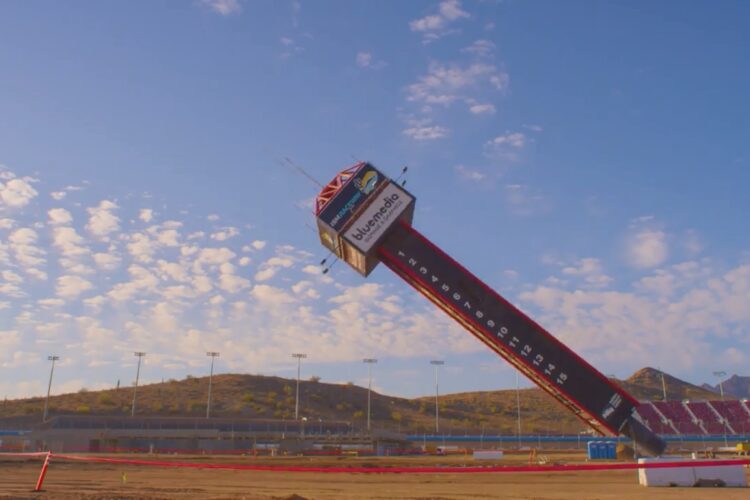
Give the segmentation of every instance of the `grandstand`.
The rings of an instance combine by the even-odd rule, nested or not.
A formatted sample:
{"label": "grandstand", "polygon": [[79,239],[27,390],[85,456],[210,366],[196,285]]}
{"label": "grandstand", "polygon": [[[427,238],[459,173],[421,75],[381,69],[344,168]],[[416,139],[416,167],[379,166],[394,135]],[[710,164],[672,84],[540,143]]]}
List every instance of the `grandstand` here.
{"label": "grandstand", "polygon": [[708,401],[687,401],[683,404],[696,418],[706,434],[722,434],[726,432],[734,434],[733,430],[728,423],[711,405]]}
{"label": "grandstand", "polygon": [[672,425],[671,421],[662,414],[659,411],[651,402],[644,402],[636,409],[644,424],[659,435],[668,435],[677,434],[677,430]]}
{"label": "grandstand", "polygon": [[682,401],[669,401],[643,402],[636,410],[643,423],[654,432],[661,435],[694,435],[698,436],[715,435],[746,435],[750,430],[750,403],[746,400],[706,401],[697,401],[686,400]]}

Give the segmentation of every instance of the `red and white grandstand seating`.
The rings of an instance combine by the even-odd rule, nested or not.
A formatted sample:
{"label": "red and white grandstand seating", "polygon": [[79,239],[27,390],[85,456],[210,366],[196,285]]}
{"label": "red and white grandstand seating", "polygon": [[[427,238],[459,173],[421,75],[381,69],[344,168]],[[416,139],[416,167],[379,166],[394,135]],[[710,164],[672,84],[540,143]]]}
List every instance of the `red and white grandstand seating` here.
{"label": "red and white grandstand seating", "polygon": [[637,408],[637,412],[640,416],[644,424],[657,434],[666,435],[676,434],[676,429],[673,428],[665,416],[661,415],[651,402],[644,402]]}
{"label": "red and white grandstand seating", "polygon": [[679,434],[698,435],[705,434],[704,431],[685,407],[681,401],[662,401],[660,402],[653,402],[654,406],[668,419],[669,419]]}
{"label": "red and white grandstand seating", "polygon": [[706,401],[687,401],[669,401],[643,402],[638,406],[637,411],[643,423],[653,431],[662,435],[721,435],[725,433],[729,434],[746,435],[750,434],[750,401],[746,400]]}
{"label": "red and white grandstand seating", "polygon": [[735,433],[744,435],[750,432],[750,412],[745,410],[741,401],[733,400],[728,400],[724,401],[713,401],[709,403],[723,418],[727,419]]}
{"label": "red and white grandstand seating", "polygon": [[732,429],[728,426],[725,428],[723,417],[716,412],[713,407],[711,407],[707,401],[689,401],[685,403],[687,407],[701,423],[702,426],[706,433],[712,435],[718,435],[726,432],[732,434],[733,434]]}

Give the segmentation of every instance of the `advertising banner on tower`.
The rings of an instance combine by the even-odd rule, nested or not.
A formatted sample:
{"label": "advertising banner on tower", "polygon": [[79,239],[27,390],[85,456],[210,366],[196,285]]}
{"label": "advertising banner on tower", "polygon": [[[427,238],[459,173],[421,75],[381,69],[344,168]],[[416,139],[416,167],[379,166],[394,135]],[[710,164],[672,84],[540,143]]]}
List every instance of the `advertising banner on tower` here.
{"label": "advertising banner on tower", "polygon": [[386,181],[386,177],[368,162],[346,184],[325,207],[319,215],[318,220],[324,223],[337,233],[344,227],[351,216],[370,196],[380,185]]}
{"label": "advertising banner on tower", "polygon": [[349,226],[344,234],[345,239],[363,253],[368,253],[391,226],[409,206],[415,199],[394,183],[389,183]]}

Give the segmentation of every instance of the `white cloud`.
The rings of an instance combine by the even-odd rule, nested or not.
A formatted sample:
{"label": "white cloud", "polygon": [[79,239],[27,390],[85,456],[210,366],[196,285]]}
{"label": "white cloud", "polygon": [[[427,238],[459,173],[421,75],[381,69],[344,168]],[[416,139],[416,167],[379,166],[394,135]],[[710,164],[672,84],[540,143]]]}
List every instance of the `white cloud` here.
{"label": "white cloud", "polygon": [[48,298],[46,299],[41,299],[37,301],[38,304],[43,307],[61,307],[65,305],[65,301],[61,299]]}
{"label": "white cloud", "polygon": [[359,52],[356,56],[355,61],[358,66],[363,67],[367,67],[371,64],[372,60],[372,54],[368,52]]}
{"label": "white cloud", "polygon": [[98,206],[86,209],[90,216],[86,229],[93,235],[98,238],[106,240],[109,234],[119,229],[119,218],[112,212],[119,207],[114,202],[107,200],[102,200]]}
{"label": "white cloud", "polygon": [[428,65],[428,73],[420,77],[418,81],[407,87],[407,101],[429,104],[437,104],[446,106],[461,98],[468,99],[465,93],[483,83],[487,83],[497,90],[504,90],[507,86],[509,79],[508,75],[494,64],[480,63],[473,63],[466,66],[455,64],[445,64],[434,61]]}
{"label": "white cloud", "polygon": [[404,135],[418,141],[433,140],[444,138],[448,135],[448,130],[441,126],[431,125],[433,126],[416,126],[405,129],[402,132]]}
{"label": "white cloud", "polygon": [[287,37],[283,37],[279,39],[283,49],[280,55],[282,59],[288,58],[295,54],[297,54],[304,51],[304,48],[297,43],[293,38]]}
{"label": "white cloud", "polygon": [[[26,274],[35,278],[39,280],[43,281],[47,280],[47,273],[38,269],[32,268],[25,268],[24,270]],[[1,306],[0,309],[2,309]]]}
{"label": "white cloud", "polygon": [[[717,338],[725,339],[721,344],[744,341],[750,322],[750,310],[746,306],[750,298],[750,265],[741,265],[723,273],[713,270],[708,263],[685,262],[666,269],[660,269],[638,281],[632,291],[565,289],[555,286],[538,286],[520,295],[522,302],[539,309],[536,319],[562,340],[596,364],[605,364],[612,369],[629,370],[651,364],[674,370],[692,370],[712,357],[724,359],[726,348],[712,342]],[[600,263],[593,259],[569,270],[569,274],[595,274]]]}
{"label": "white cloud", "polygon": [[73,220],[72,216],[68,210],[61,208],[52,208],[48,212],[50,223],[55,225],[60,224],[70,224]]}
{"label": "white cloud", "polygon": [[483,104],[476,104],[470,105],[469,110],[472,114],[493,114],[497,111],[493,104],[485,103]]}
{"label": "white cloud", "polygon": [[64,226],[62,227],[55,227],[53,230],[53,244],[65,258],[73,258],[86,255],[91,251],[84,245],[85,241],[84,238],[77,233],[74,227]]}
{"label": "white cloud", "polygon": [[368,52],[361,51],[356,54],[355,61],[358,67],[372,69],[374,70],[381,69],[386,66],[385,62],[381,60],[374,60],[372,53]]}
{"label": "white cloud", "polygon": [[604,273],[600,260],[596,258],[584,258],[579,260],[573,266],[567,266],[562,269],[562,273],[569,276],[575,276],[583,278],[585,285],[591,287],[602,287],[607,285],[614,280]]}
{"label": "white cloud", "polygon": [[14,227],[16,222],[12,219],[8,218],[0,218],[0,229],[10,229]]}
{"label": "white cloud", "polygon": [[11,249],[17,262],[24,267],[35,267],[46,262],[44,258],[45,251],[35,245],[38,239],[37,232],[30,228],[19,228],[11,233],[8,238],[10,251]]}
{"label": "white cloud", "polygon": [[23,178],[12,178],[5,183],[0,183],[0,202],[7,207],[12,208],[21,208],[25,206],[34,198],[39,194],[30,183],[34,181],[31,178],[25,177]]}
{"label": "white cloud", "polygon": [[643,269],[656,267],[665,262],[669,254],[669,246],[667,240],[667,235],[663,231],[651,229],[643,229],[635,232],[630,235],[626,243],[626,254],[628,262],[634,267]]}
{"label": "white cloud", "polygon": [[135,233],[130,235],[128,244],[126,245],[129,253],[137,262],[143,263],[147,263],[151,262],[158,246],[151,240],[147,234],[143,233]]}
{"label": "white cloud", "polygon": [[210,238],[216,241],[224,241],[239,235],[239,230],[234,227],[227,227],[211,234]]}
{"label": "white cloud", "polygon": [[224,16],[228,16],[234,14],[238,14],[243,10],[239,0],[201,0],[202,4],[214,12]]}
{"label": "white cloud", "polygon": [[273,307],[296,302],[295,298],[284,290],[283,289],[262,284],[258,284],[253,287],[251,291],[251,296],[257,300],[261,304]]}
{"label": "white cloud", "polygon": [[257,250],[261,250],[262,249],[266,246],[267,242],[266,241],[256,240],[251,243],[251,246]]}
{"label": "white cloud", "polygon": [[116,284],[106,295],[116,301],[126,301],[140,294],[141,295],[148,293],[154,293],[157,289],[159,282],[158,278],[146,268],[138,265],[132,265],[127,269],[132,280],[125,282]]}
{"label": "white cloud", "polygon": [[139,219],[144,222],[149,223],[153,218],[154,217],[154,213],[152,209],[144,208],[145,209],[140,209],[139,214]]}
{"label": "white cloud", "polygon": [[51,192],[50,195],[54,200],[59,201],[63,200],[65,197],[67,193],[64,191],[57,191],[55,192]]}
{"label": "white cloud", "polygon": [[463,178],[470,181],[477,182],[481,182],[485,180],[487,176],[483,173],[477,170],[469,168],[463,165],[459,165],[455,167],[458,174]]}
{"label": "white cloud", "polygon": [[443,0],[438,6],[438,13],[428,15],[424,17],[414,20],[409,23],[410,29],[415,32],[419,32],[423,34],[423,43],[427,44],[451,32],[447,27],[457,20],[470,17],[469,13],[461,9],[461,2],[458,0]]}
{"label": "white cloud", "polygon": [[229,273],[222,273],[219,277],[219,288],[229,293],[237,293],[242,290],[250,286],[250,281],[246,279],[236,275]]}
{"label": "white cloud", "polygon": [[471,46],[462,49],[462,52],[466,52],[478,56],[485,57],[490,56],[496,47],[496,45],[491,40],[480,39],[473,42]]}
{"label": "white cloud", "polygon": [[507,133],[503,135],[498,136],[488,142],[487,144],[493,146],[509,146],[517,149],[521,149],[525,146],[526,142],[526,137],[523,133],[517,132],[512,133]]}
{"label": "white cloud", "polygon": [[0,273],[0,275],[6,282],[14,285],[18,285],[23,283],[23,277],[9,270],[5,270]]}
{"label": "white cloud", "polygon": [[98,267],[104,270],[113,270],[119,267],[121,260],[119,256],[115,254],[110,252],[111,253],[95,253],[93,256],[94,261]]}
{"label": "white cloud", "polygon": [[82,293],[93,288],[93,284],[89,281],[76,275],[66,275],[58,278],[57,280],[56,295],[64,299],[71,299],[77,297]]}
{"label": "white cloud", "polygon": [[211,268],[217,268],[223,264],[231,261],[236,255],[233,251],[225,247],[220,248],[204,248],[199,251],[196,258],[193,263],[193,272],[197,274],[203,274],[205,271],[204,266]]}

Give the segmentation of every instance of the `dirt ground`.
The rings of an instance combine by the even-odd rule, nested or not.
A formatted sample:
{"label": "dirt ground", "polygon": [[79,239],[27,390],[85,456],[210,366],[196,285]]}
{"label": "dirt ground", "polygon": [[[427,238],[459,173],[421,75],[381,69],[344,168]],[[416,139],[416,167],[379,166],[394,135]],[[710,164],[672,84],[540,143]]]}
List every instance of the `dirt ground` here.
{"label": "dirt ground", "polygon": [[[695,499],[750,499],[750,490],[726,488],[646,488],[638,486],[637,471],[607,471],[528,473],[430,474],[372,474],[242,471],[199,469],[170,469],[140,466],[56,461],[50,465],[42,493],[32,493],[41,467],[41,460],[12,459],[0,457],[0,499],[28,499],[34,498],[53,499],[168,499],[172,498],[219,499],[297,499],[359,498],[450,499],[485,498],[528,499],[647,499],[657,498],[686,500]],[[368,466],[477,465],[470,457],[378,458],[290,458],[260,459],[248,457],[207,458],[199,457],[145,457],[141,455],[132,458],[214,463],[325,466]],[[507,465],[525,463],[523,457],[507,457],[500,462]],[[554,461],[580,461],[581,457],[554,457]]]}

